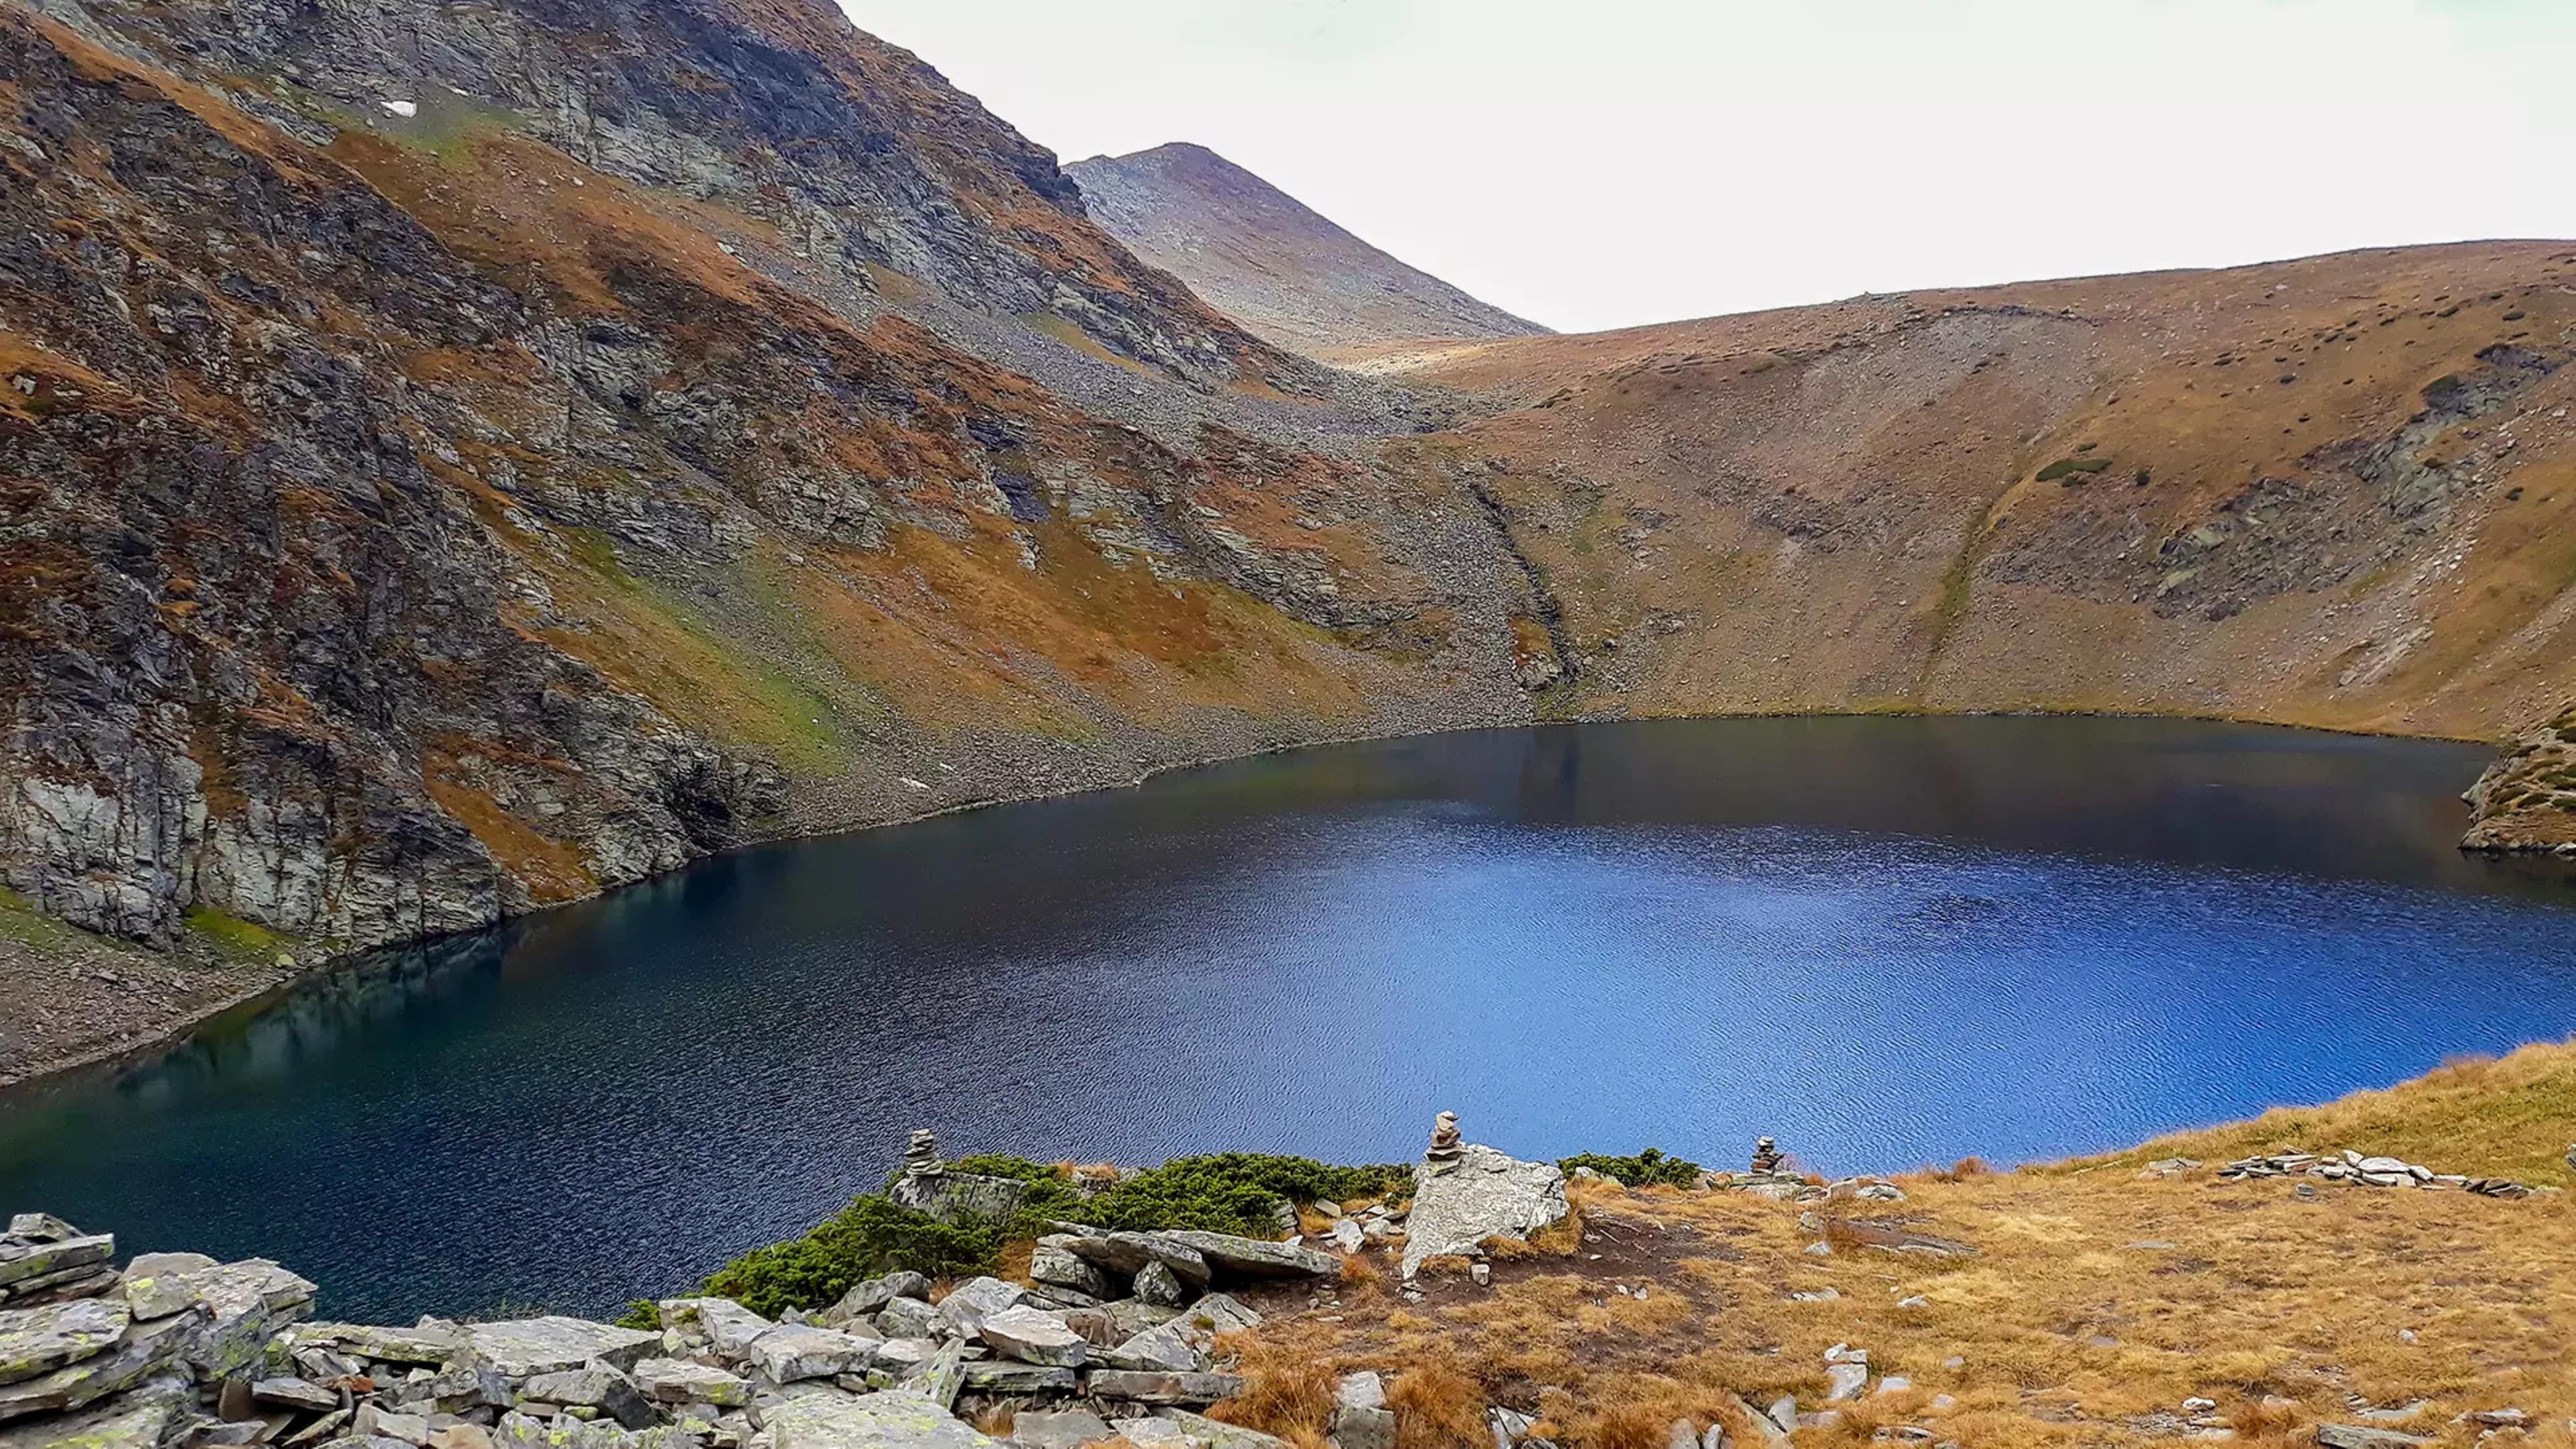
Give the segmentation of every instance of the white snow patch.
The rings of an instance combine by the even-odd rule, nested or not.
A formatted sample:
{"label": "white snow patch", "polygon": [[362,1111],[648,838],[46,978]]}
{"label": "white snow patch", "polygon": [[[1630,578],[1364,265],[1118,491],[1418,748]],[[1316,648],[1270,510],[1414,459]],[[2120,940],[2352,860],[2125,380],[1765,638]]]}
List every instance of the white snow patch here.
{"label": "white snow patch", "polygon": [[381,100],[380,104],[384,110],[395,116],[403,118],[411,118],[416,116],[418,109],[417,102],[406,100]]}

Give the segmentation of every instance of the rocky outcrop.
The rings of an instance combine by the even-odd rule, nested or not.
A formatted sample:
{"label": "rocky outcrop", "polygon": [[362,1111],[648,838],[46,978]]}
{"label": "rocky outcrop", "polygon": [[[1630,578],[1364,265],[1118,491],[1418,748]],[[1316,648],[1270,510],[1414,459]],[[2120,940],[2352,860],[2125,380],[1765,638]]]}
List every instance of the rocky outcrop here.
{"label": "rocky outcrop", "polygon": [[2465,849],[2497,854],[2527,852],[2576,857],[2576,707],[2513,740],[2501,757],[2487,768],[2463,796],[2474,817],[2463,843]]}
{"label": "rocky outcrop", "polygon": [[[665,1299],[656,1331],[559,1316],[467,1324],[427,1318],[408,1329],[306,1321],[315,1286],[264,1259],[226,1265],[193,1253],[147,1254],[116,1270],[113,1239],[28,1213],[0,1237],[7,1307],[0,1309],[0,1442],[19,1449],[231,1449],[231,1445],[343,1446],[347,1449],[541,1449],[967,1449],[995,1443],[968,1422],[998,1402],[1020,1407],[1032,1430],[1115,1422],[1148,1425],[1174,1449],[1214,1449],[1245,1433],[1187,1412],[1239,1393],[1245,1381],[1212,1360],[1217,1335],[1258,1325],[1260,1316],[1225,1294],[1209,1294],[1118,1343],[1122,1305],[1046,1308],[999,1280],[972,1279],[919,1318],[900,1307],[928,1285],[908,1272],[860,1284],[824,1324],[768,1320],[722,1298]],[[1226,1234],[1200,1234],[1225,1262],[1256,1261]],[[962,1294],[983,1311],[946,1313]]]}
{"label": "rocky outcrop", "polygon": [[1427,1161],[1417,1168],[1416,1189],[1405,1227],[1401,1275],[1412,1279],[1428,1258],[1477,1254],[1490,1238],[1526,1239],[1567,1217],[1566,1176],[1553,1162],[1525,1162],[1481,1144],[1465,1143],[1437,1166]]}
{"label": "rocky outcrop", "polygon": [[[195,911],[346,947],[453,930],[636,879],[746,839],[1134,777],[1142,768],[1301,740],[1525,715],[1447,524],[1392,520],[1373,465],[1283,449],[1252,434],[1384,430],[1388,417],[1274,399],[1338,384],[1248,337],[1096,232],[1045,155],[824,5],[583,7],[275,7],[255,14],[61,0],[50,17],[0,13],[8,181],[0,199],[0,689],[0,878],[55,916],[110,934],[168,943]],[[1421,660],[1465,647],[1460,671],[1406,685]]]}

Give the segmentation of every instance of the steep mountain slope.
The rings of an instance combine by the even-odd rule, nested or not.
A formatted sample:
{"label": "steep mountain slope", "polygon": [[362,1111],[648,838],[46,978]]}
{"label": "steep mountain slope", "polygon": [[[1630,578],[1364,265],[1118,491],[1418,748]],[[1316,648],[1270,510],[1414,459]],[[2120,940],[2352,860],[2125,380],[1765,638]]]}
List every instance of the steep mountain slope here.
{"label": "steep mountain slope", "polygon": [[1471,484],[1505,523],[1553,606],[1550,708],[1566,715],[1853,709],[2101,709],[2234,715],[2343,728],[2496,738],[2558,713],[2576,687],[2576,340],[2576,249],[2565,243],[2500,243],[2342,255],[2266,266],[1906,295],[1596,335],[1451,348],[1421,375],[1494,398],[1503,412],[1417,445]]}
{"label": "steep mountain slope", "polygon": [[1174,143],[1124,156],[1091,158],[1068,167],[1093,218],[1149,263],[1169,271],[1202,297],[1264,338],[1306,355],[1337,362],[1407,341],[1537,336],[1547,330],[1486,304],[1368,244],[1241,167],[1196,144]]}
{"label": "steep mountain slope", "polygon": [[[0,202],[0,485],[7,493],[0,669],[11,704],[0,842],[8,884],[73,923],[155,940],[207,912],[357,944],[461,926],[637,877],[736,840],[1133,776],[1160,763],[1331,735],[1507,717],[1526,708],[1499,662],[1498,554],[1482,521],[1356,459],[1273,442],[1406,425],[1326,398],[1341,382],[1244,335],[1091,228],[1044,156],[825,9],[531,5],[377,14],[373,9],[101,5],[61,21],[0,9],[0,125],[10,141]],[[1116,397],[1107,418],[1067,397]]]}
{"label": "steep mountain slope", "polygon": [[[1094,227],[1044,153],[816,0],[524,0],[468,7],[48,1],[50,14],[0,5],[0,754],[0,880],[63,921],[139,939],[389,941],[590,893],[740,841],[1132,778],[1162,764],[1322,738],[1552,717],[1847,708],[2131,708],[2500,738],[2561,715],[2570,694],[2572,252],[2563,243],[2424,249],[2244,269],[1887,298],[1603,336],[1454,343],[1418,392],[1333,373],[1248,334]],[[2563,843],[2560,768],[2532,750],[2485,839]]]}

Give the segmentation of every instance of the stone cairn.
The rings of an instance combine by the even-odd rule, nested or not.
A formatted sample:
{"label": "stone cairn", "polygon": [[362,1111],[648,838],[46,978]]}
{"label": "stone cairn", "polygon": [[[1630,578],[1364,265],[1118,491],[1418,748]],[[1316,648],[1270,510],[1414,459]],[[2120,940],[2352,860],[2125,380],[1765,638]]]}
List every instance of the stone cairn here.
{"label": "stone cairn", "polygon": [[1775,1140],[1769,1136],[1760,1136],[1750,1160],[1750,1169],[1752,1173],[1766,1176],[1777,1173],[1783,1168],[1784,1155],[1778,1151]]}
{"label": "stone cairn", "polygon": [[1423,1160],[1430,1173],[1439,1174],[1455,1168],[1463,1156],[1463,1144],[1455,1112],[1443,1111],[1437,1114]]}
{"label": "stone cairn", "polygon": [[911,1131],[902,1159],[902,1173],[909,1178],[939,1177],[945,1173],[945,1167],[939,1157],[934,1133],[928,1128],[916,1128]]}

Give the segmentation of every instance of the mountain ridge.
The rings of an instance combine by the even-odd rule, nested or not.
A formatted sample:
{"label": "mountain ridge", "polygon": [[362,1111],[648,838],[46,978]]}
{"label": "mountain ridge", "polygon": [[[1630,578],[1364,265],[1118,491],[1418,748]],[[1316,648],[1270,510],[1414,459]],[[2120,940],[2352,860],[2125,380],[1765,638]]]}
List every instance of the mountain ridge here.
{"label": "mountain ridge", "polygon": [[1549,330],[1485,302],[1376,248],[1246,169],[1195,143],[1175,142],[1120,156],[1095,156],[1065,169],[1081,188],[1088,214],[1145,260],[1177,276],[1214,307],[1275,343],[1328,361],[1341,361],[1397,342],[1533,335]]}

